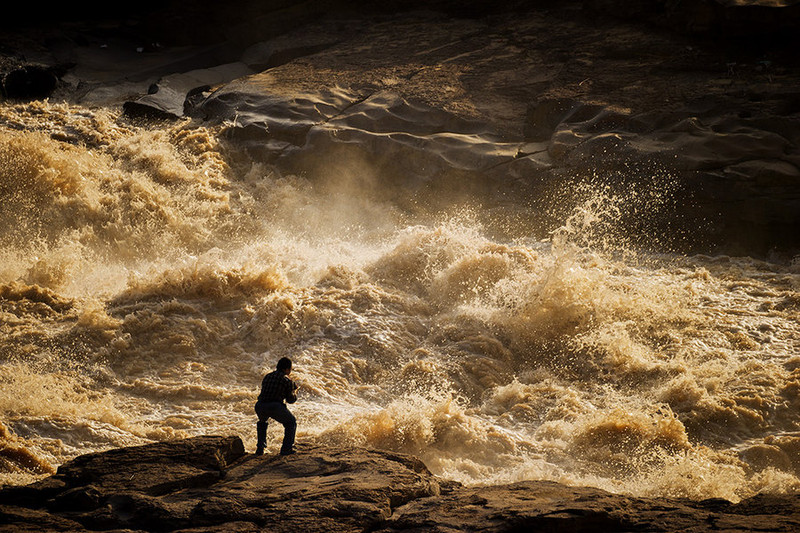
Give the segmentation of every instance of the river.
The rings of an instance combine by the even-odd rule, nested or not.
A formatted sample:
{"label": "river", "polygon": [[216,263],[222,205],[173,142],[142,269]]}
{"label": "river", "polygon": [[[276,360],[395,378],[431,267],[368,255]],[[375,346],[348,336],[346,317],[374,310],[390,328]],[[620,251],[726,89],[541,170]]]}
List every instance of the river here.
{"label": "river", "polygon": [[[283,355],[294,359],[293,377],[299,384],[298,441],[378,447],[418,455],[436,475],[472,485],[541,478],[633,495],[739,499],[761,492],[797,492],[800,443],[800,263],[770,263],[756,258],[656,252],[629,241],[616,216],[621,206],[658,197],[662,191],[635,191],[626,196],[592,189],[556,230],[537,236],[487,225],[478,205],[457,204],[422,217],[392,201],[361,193],[360,185],[287,175],[248,159],[220,135],[222,127],[183,121],[170,125],[135,125],[112,110],[42,102],[0,107],[0,484],[22,484],[41,478],[78,454],[200,434],[240,434],[250,452],[255,448],[254,404],[261,378]],[[276,452],[282,428],[270,426],[268,452]],[[506,208],[524,213],[524,201]]]}

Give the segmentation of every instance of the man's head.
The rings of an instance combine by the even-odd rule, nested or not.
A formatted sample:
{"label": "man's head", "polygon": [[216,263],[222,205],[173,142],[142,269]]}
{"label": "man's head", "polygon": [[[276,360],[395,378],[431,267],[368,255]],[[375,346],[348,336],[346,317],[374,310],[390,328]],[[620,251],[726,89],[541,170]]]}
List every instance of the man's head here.
{"label": "man's head", "polygon": [[292,361],[287,357],[283,357],[278,361],[277,366],[277,370],[283,372],[288,375],[291,371],[292,367]]}

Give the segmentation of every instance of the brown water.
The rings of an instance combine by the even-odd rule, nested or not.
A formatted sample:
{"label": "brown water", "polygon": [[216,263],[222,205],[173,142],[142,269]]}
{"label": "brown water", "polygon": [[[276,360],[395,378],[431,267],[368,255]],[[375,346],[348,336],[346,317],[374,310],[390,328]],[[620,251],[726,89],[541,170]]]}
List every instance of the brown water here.
{"label": "brown water", "polygon": [[[599,193],[591,196],[546,240],[487,232],[475,207],[420,220],[384,202],[372,201],[341,180],[327,186],[251,163],[217,139],[217,131],[190,124],[144,128],[122,123],[112,111],[36,103],[0,109],[0,484],[26,483],[52,472],[61,463],[85,452],[200,434],[239,434],[252,452],[255,436],[253,405],[261,378],[281,356],[292,356],[301,399],[294,407],[301,441],[378,447],[419,455],[435,474],[472,484],[548,479],[631,494],[739,499],[761,492],[798,492],[800,460],[800,265],[775,265],[750,258],[642,254],[623,242],[613,220],[620,204],[632,200]],[[270,427],[270,450],[276,450],[281,428]]]}

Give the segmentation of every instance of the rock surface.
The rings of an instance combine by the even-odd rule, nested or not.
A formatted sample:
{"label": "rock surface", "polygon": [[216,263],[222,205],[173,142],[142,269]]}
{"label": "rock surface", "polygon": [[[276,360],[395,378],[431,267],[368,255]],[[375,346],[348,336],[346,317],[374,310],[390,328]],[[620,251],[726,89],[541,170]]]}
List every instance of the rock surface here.
{"label": "rock surface", "polygon": [[207,436],[85,455],[61,466],[55,475],[26,487],[10,487],[0,491],[0,531],[235,531],[322,532],[475,531],[498,532],[525,531],[797,531],[800,526],[800,500],[795,496],[761,496],[735,504],[725,501],[655,500],[614,495],[598,489],[563,486],[554,482],[532,481],[489,487],[467,487],[435,478],[419,460],[410,456],[368,449],[316,446],[301,447],[297,455],[256,457],[246,453],[240,438]]}
{"label": "rock surface", "polygon": [[355,172],[353,167],[369,169],[389,187],[419,199],[422,191],[469,191],[485,202],[502,204],[508,197],[523,197],[538,201],[580,180],[600,175],[615,186],[648,181],[647,173],[664,175],[679,192],[672,211],[659,214],[669,226],[691,228],[693,246],[721,245],[754,253],[797,246],[800,226],[800,122],[797,71],[762,58],[725,56],[726,51],[698,45],[679,36],[641,25],[591,23],[580,11],[556,10],[475,20],[437,18],[430,15],[395,17],[387,23],[352,24],[346,29],[321,25],[312,31],[336,43],[319,52],[220,87],[190,110],[197,119],[231,124],[227,135],[258,157],[284,170],[328,178]]}

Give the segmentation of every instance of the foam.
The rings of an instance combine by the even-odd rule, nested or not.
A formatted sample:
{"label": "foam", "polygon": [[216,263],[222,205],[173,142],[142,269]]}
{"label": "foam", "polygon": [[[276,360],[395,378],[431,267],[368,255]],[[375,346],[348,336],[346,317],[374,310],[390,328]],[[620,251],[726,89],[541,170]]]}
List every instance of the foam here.
{"label": "foam", "polygon": [[[434,473],[470,484],[547,479],[639,495],[738,499],[761,492],[794,492],[798,489],[797,420],[798,268],[745,258],[646,254],[626,237],[624,210],[656,205],[668,191],[614,191],[601,187],[576,191],[578,206],[548,240],[512,239],[479,224],[479,208],[454,210],[438,218],[414,218],[381,198],[379,180],[354,163],[353,177],[314,181],[302,176],[282,176],[264,164],[253,164],[215,130],[185,122],[147,129],[120,123],[110,113],[41,103],[0,107],[1,192],[18,224],[0,228],[0,410],[8,459],[0,483],[26,482],[79,454],[111,447],[205,433],[239,433],[251,449],[255,440],[253,405],[261,378],[281,356],[293,357],[301,401],[291,407],[299,419],[299,439],[386,448],[419,455]],[[270,445],[279,440],[280,427],[270,427]]]}

